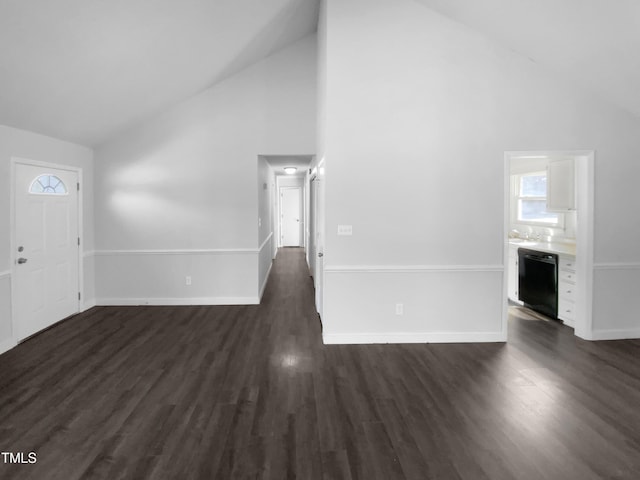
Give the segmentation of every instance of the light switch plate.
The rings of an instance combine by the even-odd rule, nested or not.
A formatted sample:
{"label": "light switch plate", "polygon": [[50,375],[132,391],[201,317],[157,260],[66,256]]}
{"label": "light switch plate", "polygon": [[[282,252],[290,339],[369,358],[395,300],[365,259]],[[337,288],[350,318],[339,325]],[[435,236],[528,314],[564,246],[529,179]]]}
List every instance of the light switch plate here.
{"label": "light switch plate", "polygon": [[338,225],[338,229],[337,234],[340,236],[351,236],[352,234],[352,225]]}

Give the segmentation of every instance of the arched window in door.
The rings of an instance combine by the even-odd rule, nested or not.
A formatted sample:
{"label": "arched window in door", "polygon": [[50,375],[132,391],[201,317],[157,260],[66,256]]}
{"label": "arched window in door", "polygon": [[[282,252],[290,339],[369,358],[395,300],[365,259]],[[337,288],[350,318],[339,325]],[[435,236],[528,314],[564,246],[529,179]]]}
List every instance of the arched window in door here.
{"label": "arched window in door", "polygon": [[35,194],[58,195],[64,195],[68,193],[67,189],[63,181],[55,175],[45,174],[37,177],[31,184],[29,189],[29,193]]}

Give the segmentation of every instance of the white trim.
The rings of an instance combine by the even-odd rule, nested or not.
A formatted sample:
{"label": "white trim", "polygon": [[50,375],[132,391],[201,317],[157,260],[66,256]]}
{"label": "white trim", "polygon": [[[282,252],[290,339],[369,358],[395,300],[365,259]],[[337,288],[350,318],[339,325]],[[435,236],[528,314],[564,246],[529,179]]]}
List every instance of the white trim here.
{"label": "white trim", "polygon": [[501,272],[505,269],[503,265],[347,265],[339,266],[324,266],[324,273],[422,273],[445,272]]}
{"label": "white trim", "polygon": [[433,332],[411,333],[398,332],[384,333],[365,333],[323,334],[323,344],[381,344],[392,343],[396,344],[405,343],[468,343],[491,342],[504,342],[506,339],[503,333],[499,332]]}
{"label": "white trim", "polygon": [[261,302],[263,295],[265,289],[268,282],[271,271],[272,270],[273,262],[270,263],[270,264],[267,272],[260,288],[258,297],[259,297],[260,302]]}
{"label": "white trim", "polygon": [[[258,297],[261,302],[263,295],[265,289],[272,269],[273,263],[273,259],[271,259],[269,266],[268,270],[265,276],[259,289]],[[272,240],[273,232],[270,233],[260,246],[259,251],[261,252],[270,240]],[[258,260],[261,262],[261,259]],[[271,254],[270,257],[271,258]]]}
{"label": "white trim", "polygon": [[512,179],[511,178],[511,158],[508,152],[505,152],[504,157],[503,190],[503,224],[502,239],[503,263],[504,265],[502,287],[502,303],[501,326],[501,333],[505,339],[508,337],[508,326],[509,310],[508,298],[509,280],[508,282],[510,260],[509,255],[509,244],[504,240],[508,238],[508,233],[511,227],[511,212],[513,208],[511,194]]}
{"label": "white trim", "polygon": [[576,202],[577,212],[576,216],[577,222],[576,271],[578,276],[576,300],[576,318],[574,324],[576,335],[586,340],[593,336],[593,289],[594,267],[594,223],[595,201],[595,153],[591,151],[577,154],[576,163]]}
{"label": "white trim", "polygon": [[593,330],[590,340],[609,340],[632,339],[636,339],[640,338],[640,328],[634,328],[630,329],[601,330]]}
{"label": "white trim", "polygon": [[90,250],[88,251],[84,251],[82,255],[83,257],[84,258],[85,258],[97,255],[95,250]]}
{"label": "white trim", "polygon": [[225,255],[229,254],[254,255],[260,252],[258,249],[181,249],[161,250],[142,249],[138,250],[95,250],[92,255],[99,256],[135,255]]}
{"label": "white trim", "polygon": [[0,278],[2,278],[6,276],[11,276],[12,273],[11,270],[6,270],[8,271],[1,271],[0,274]]}
{"label": "white trim", "polygon": [[0,354],[2,354],[12,349],[16,346],[17,346],[17,342],[12,338],[10,338],[0,342]]}
{"label": "white trim", "polygon": [[84,282],[85,280],[84,276],[83,249],[85,240],[84,223],[84,190],[86,186],[84,182],[84,172],[82,168],[77,168],[77,181],[80,189],[77,191],[78,199],[78,236],[79,240],[78,249],[78,291],[79,295],[78,304],[78,314],[82,311],[82,303],[85,296]]}
{"label": "white trim", "polygon": [[96,306],[97,306],[95,299],[92,299],[83,303],[82,308],[80,313],[82,313]]}
{"label": "white trim", "polygon": [[243,255],[252,254],[259,254],[264,248],[268,242],[274,236],[272,231],[258,248],[244,248],[222,249],[132,249],[110,250],[94,250],[83,253],[84,256],[106,256],[129,255],[215,255],[238,254]]}
{"label": "white trim", "polygon": [[17,163],[34,166],[45,168],[51,168],[59,170],[63,170],[73,172],[77,172],[82,170],[82,168],[73,166],[54,163],[40,161],[28,159],[20,157],[11,157],[12,162]]}
{"label": "white trim", "polygon": [[629,270],[640,269],[640,262],[611,262],[607,263],[604,262],[600,263],[594,263],[594,270]]}
{"label": "white trim", "polygon": [[257,252],[261,252],[265,246],[272,237],[273,236],[273,232],[270,232],[269,234],[259,247]]}
{"label": "white trim", "polygon": [[192,298],[100,298],[96,300],[95,305],[100,306],[178,306],[201,305],[252,305],[261,303],[258,297],[194,297]]}

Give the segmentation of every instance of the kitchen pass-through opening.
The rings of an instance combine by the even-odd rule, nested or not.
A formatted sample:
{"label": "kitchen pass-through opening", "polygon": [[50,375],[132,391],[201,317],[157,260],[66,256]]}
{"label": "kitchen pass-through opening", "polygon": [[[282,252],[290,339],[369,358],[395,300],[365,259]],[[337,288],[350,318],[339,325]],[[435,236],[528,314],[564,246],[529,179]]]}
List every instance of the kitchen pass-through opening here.
{"label": "kitchen pass-through opening", "polygon": [[591,306],[593,275],[593,203],[594,153],[590,151],[537,151],[533,152],[505,152],[504,187],[504,304],[502,328],[505,341],[507,337],[509,306],[517,307],[519,311],[528,310],[533,318],[542,315],[573,328],[576,335],[587,340],[592,338],[592,315]]}

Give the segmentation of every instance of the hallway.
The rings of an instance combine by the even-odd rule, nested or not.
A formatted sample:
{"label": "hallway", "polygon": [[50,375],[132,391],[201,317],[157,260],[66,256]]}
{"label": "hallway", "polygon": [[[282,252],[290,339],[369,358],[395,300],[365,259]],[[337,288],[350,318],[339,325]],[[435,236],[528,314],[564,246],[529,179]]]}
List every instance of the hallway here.
{"label": "hallway", "polygon": [[508,344],[322,345],[320,323],[313,305],[313,288],[301,249],[280,249],[261,306],[137,307],[97,307],[63,322],[0,356],[0,451],[37,453],[36,464],[14,465],[0,464],[1,479],[291,479],[470,479],[640,479],[640,340],[587,343],[559,323],[511,318]]}

